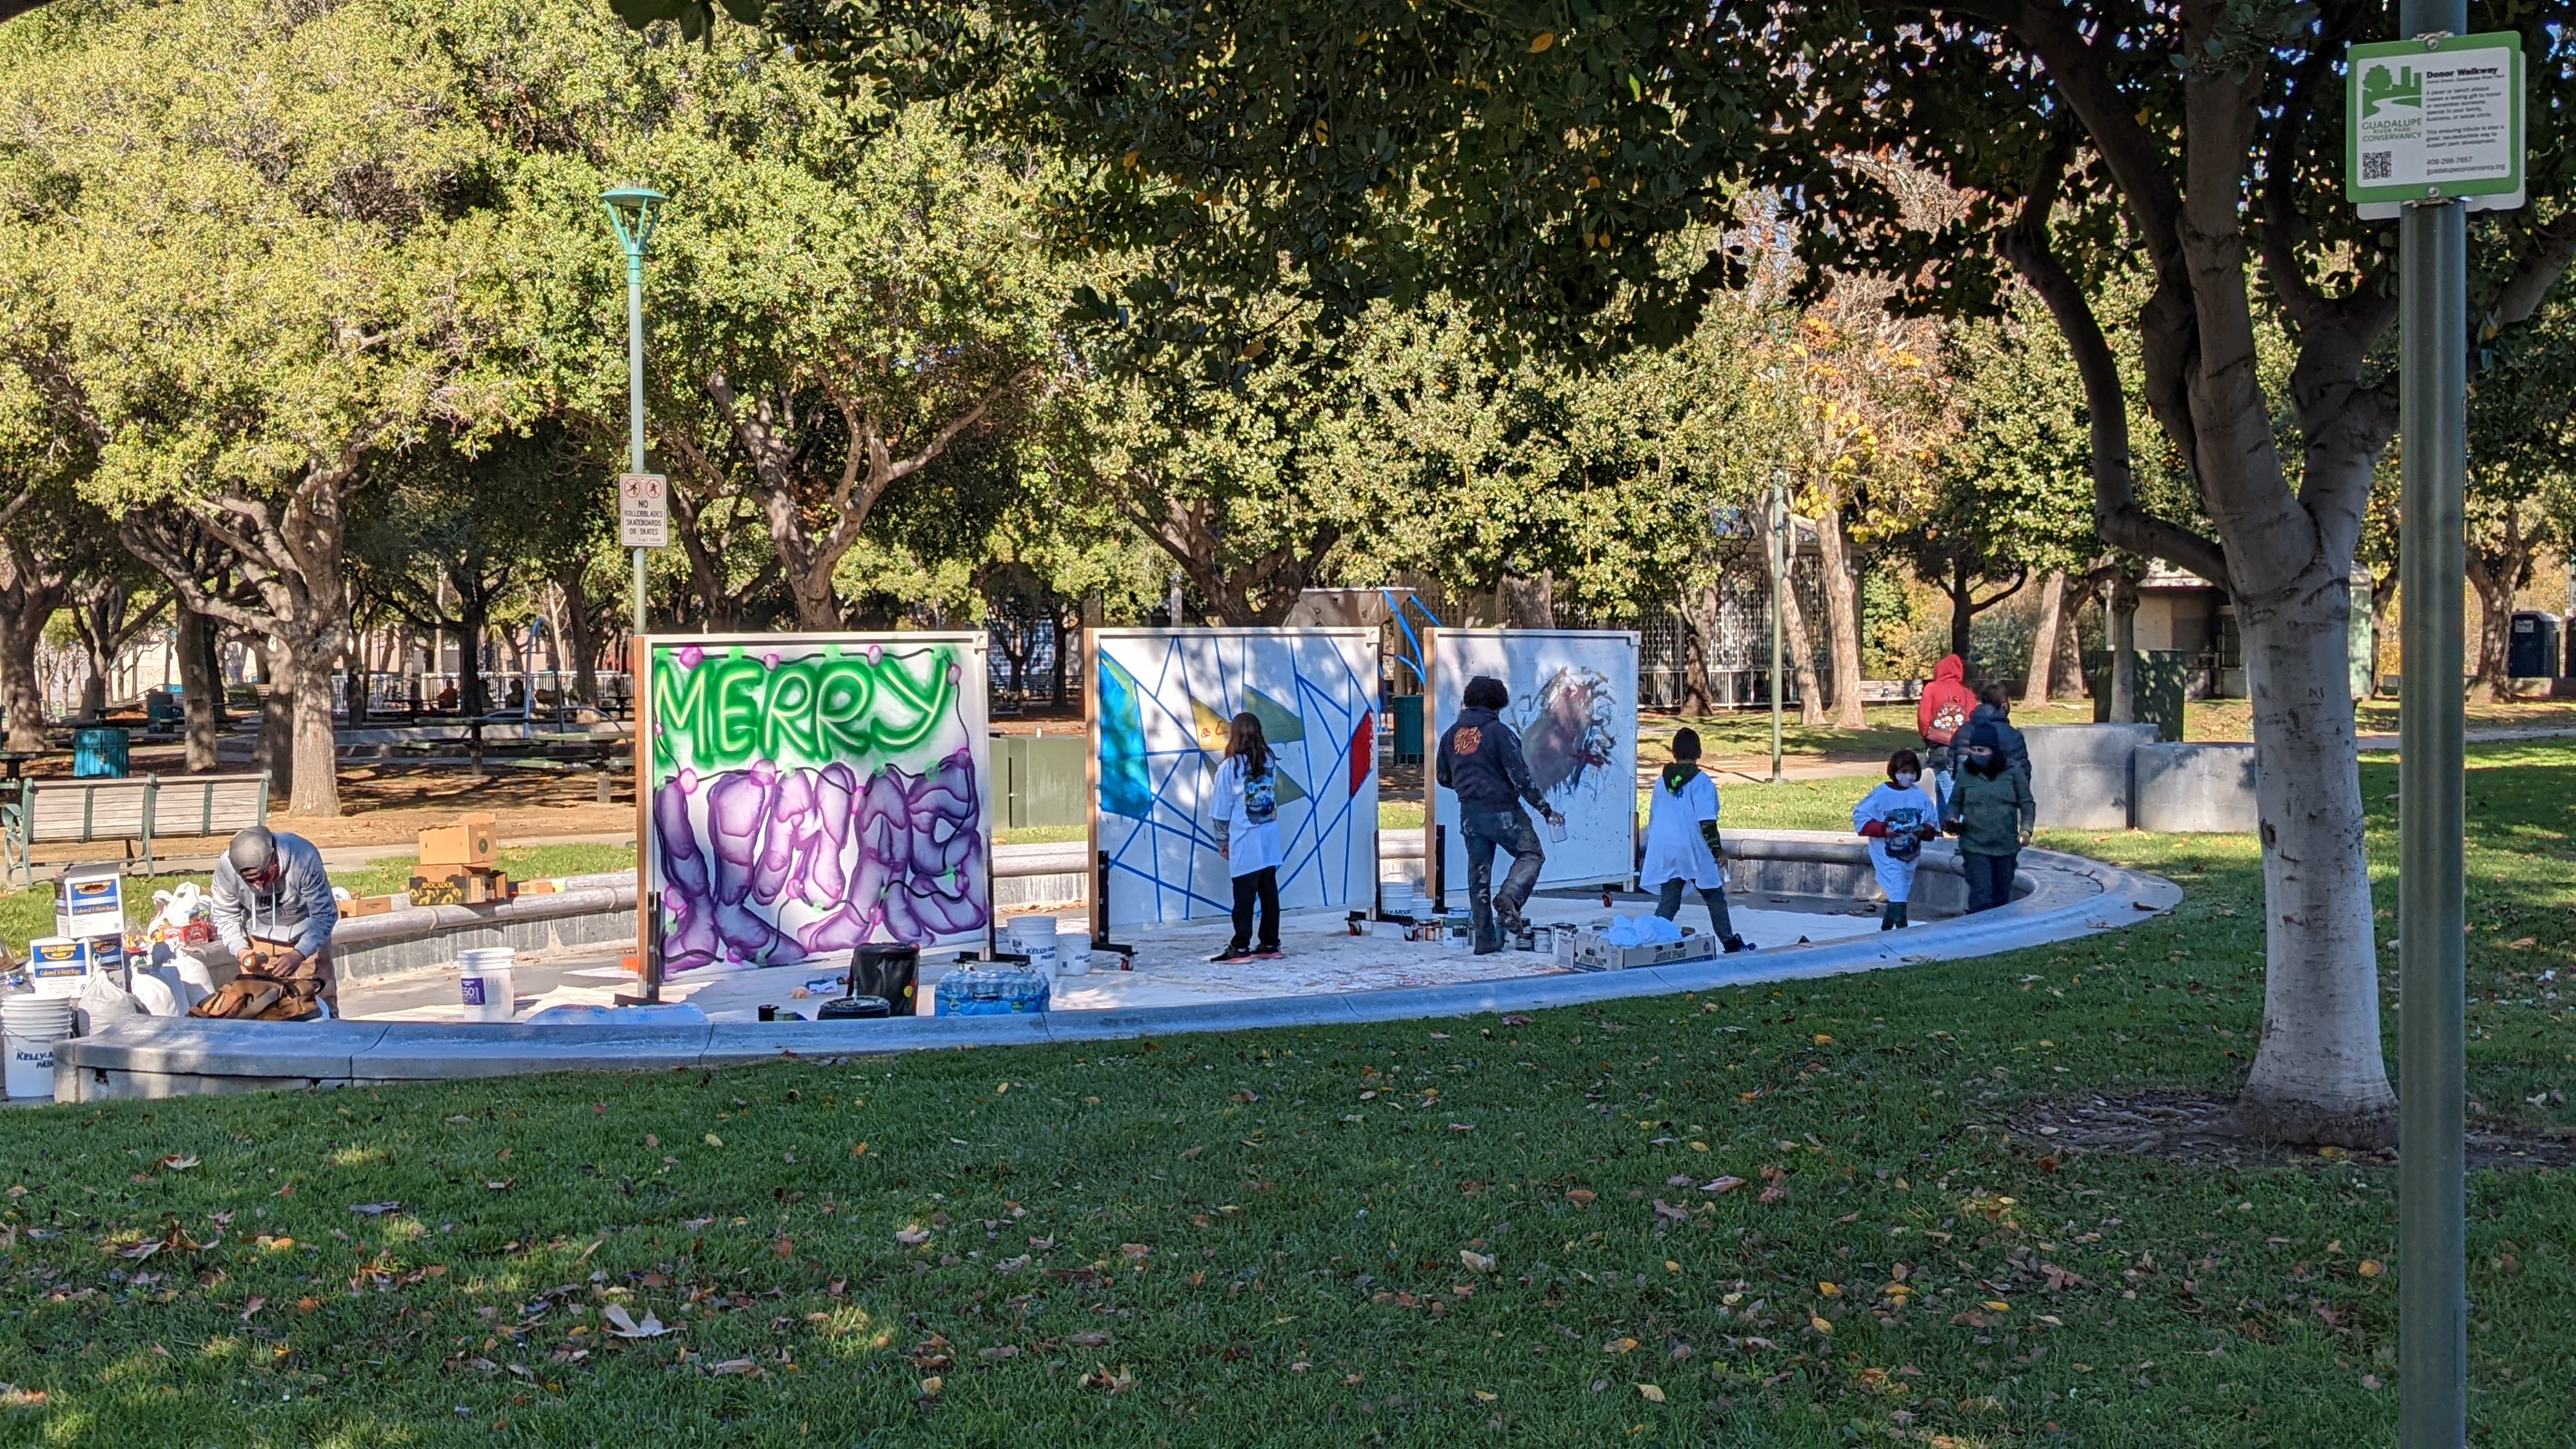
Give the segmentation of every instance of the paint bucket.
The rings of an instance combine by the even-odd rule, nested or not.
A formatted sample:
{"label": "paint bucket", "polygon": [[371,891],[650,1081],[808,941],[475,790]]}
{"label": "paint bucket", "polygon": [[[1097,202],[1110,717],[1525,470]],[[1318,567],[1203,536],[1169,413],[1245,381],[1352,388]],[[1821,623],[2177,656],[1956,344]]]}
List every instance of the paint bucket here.
{"label": "paint bucket", "polygon": [[506,947],[468,949],[459,953],[461,1002],[465,1021],[511,1022],[515,1013],[514,950]]}
{"label": "paint bucket", "polygon": [[1056,951],[1059,977],[1075,977],[1089,975],[1091,968],[1092,942],[1089,933],[1083,930],[1067,933],[1060,931],[1057,938]]}
{"label": "paint bucket", "polygon": [[1059,935],[1057,920],[1048,916],[1025,916],[1012,921],[1008,928],[1014,951],[1028,957],[1028,969],[1051,982],[1057,976]]}
{"label": "paint bucket", "polygon": [[54,1094],[54,1054],[57,1043],[73,1035],[74,1003],[70,997],[22,994],[0,999],[0,1051],[5,1051],[5,1072],[0,1074],[0,1086],[8,1097],[20,1099],[51,1099]]}
{"label": "paint bucket", "polygon": [[826,1001],[818,1010],[816,1020],[821,1021],[887,1019],[894,1014],[886,998],[872,995],[859,995]]}
{"label": "paint bucket", "polygon": [[85,985],[91,961],[86,940],[65,936],[36,938],[30,941],[27,973],[34,992],[37,996],[69,998],[78,995]]}
{"label": "paint bucket", "polygon": [[912,944],[862,944],[854,950],[847,985],[851,996],[881,998],[888,1002],[896,1015],[914,1015],[916,1008],[920,948]]}

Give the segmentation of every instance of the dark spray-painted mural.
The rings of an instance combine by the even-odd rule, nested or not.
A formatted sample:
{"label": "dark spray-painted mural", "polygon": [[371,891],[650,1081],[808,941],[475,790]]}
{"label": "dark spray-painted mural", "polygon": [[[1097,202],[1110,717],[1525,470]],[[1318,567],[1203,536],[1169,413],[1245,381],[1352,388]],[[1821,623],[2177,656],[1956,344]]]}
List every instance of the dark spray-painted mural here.
{"label": "dark spray-painted mural", "polygon": [[870,942],[980,944],[990,921],[983,645],[976,635],[895,634],[655,641],[651,663],[651,873],[661,897],[666,970],[793,964]]}

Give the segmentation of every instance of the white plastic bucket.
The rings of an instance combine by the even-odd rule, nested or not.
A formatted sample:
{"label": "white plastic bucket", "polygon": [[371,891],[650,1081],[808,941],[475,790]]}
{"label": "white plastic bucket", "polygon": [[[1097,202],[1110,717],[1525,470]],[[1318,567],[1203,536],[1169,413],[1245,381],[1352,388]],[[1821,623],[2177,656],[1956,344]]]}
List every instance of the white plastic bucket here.
{"label": "white plastic bucket", "polygon": [[459,988],[465,1021],[510,1022],[515,1012],[514,951],[510,948],[473,948],[459,953]]}
{"label": "white plastic bucket", "polygon": [[1058,975],[1058,924],[1053,917],[1027,916],[1013,920],[1008,927],[1014,951],[1029,957],[1029,968],[1051,981]]}
{"label": "white plastic bucket", "polygon": [[52,1099],[55,1045],[72,1035],[75,1002],[69,997],[19,995],[0,1000],[0,1054],[5,1054],[5,1071],[0,1073],[0,1086],[11,1099]]}
{"label": "white plastic bucket", "polygon": [[1090,936],[1085,929],[1068,933],[1060,930],[1056,940],[1056,957],[1059,977],[1072,977],[1085,976],[1090,973],[1092,948]]}

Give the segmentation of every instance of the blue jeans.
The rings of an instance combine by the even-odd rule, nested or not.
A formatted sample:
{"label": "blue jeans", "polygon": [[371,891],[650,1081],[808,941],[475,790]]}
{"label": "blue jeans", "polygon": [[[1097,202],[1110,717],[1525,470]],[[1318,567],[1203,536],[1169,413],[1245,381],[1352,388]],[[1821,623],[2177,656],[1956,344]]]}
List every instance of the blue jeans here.
{"label": "blue jeans", "polygon": [[[1491,949],[1500,945],[1499,928],[1516,932],[1523,926],[1521,908],[1537,884],[1545,858],[1539,835],[1524,811],[1515,805],[1507,811],[1496,812],[1461,809],[1460,831],[1469,871],[1468,890],[1477,949]],[[1509,855],[1513,863],[1499,892],[1492,885],[1492,858],[1498,849]]]}
{"label": "blue jeans", "polygon": [[1969,914],[1994,909],[2009,903],[2019,853],[1997,856],[1961,852],[1959,857],[1967,883]]}

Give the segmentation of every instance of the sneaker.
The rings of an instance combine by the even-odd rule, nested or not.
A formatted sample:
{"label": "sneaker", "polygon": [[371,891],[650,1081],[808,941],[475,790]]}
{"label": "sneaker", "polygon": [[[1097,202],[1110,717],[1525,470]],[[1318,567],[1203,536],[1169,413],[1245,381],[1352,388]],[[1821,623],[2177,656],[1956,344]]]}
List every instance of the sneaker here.
{"label": "sneaker", "polygon": [[1723,943],[1725,954],[1732,954],[1757,950],[1756,945],[1738,936],[1729,936]]}
{"label": "sneaker", "polygon": [[1210,964],[1235,964],[1255,959],[1254,953],[1247,948],[1229,948],[1208,958]]}
{"label": "sneaker", "polygon": [[1285,953],[1279,948],[1273,946],[1259,949],[1249,953],[1249,959],[1258,960],[1272,960],[1283,959]]}

